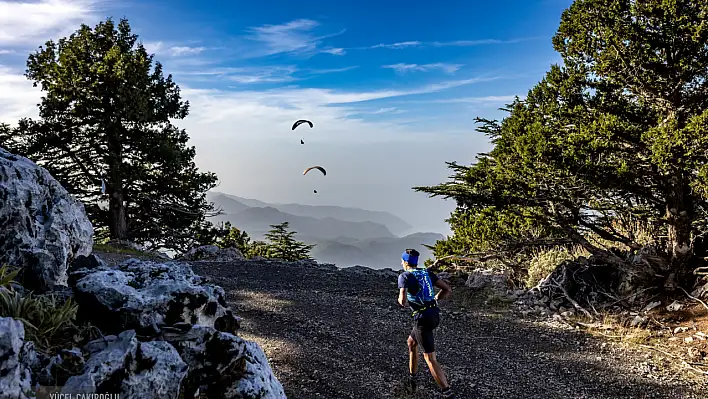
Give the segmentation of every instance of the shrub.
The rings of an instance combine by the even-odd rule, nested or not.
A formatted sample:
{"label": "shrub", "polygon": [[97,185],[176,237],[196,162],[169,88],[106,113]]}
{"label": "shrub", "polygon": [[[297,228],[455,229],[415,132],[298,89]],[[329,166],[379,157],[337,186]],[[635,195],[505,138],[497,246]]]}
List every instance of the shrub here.
{"label": "shrub", "polygon": [[557,247],[545,250],[540,250],[535,252],[529,263],[525,283],[528,288],[533,287],[565,261],[569,261],[574,260],[581,256],[589,256],[589,253],[580,247],[576,246],[571,248],[563,247]]}

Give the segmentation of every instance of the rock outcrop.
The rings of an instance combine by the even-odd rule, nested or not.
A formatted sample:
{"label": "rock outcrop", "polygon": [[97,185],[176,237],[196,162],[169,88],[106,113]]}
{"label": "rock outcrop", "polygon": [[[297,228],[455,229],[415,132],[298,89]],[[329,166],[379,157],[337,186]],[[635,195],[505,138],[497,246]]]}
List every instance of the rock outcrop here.
{"label": "rock outcrop", "polygon": [[197,392],[204,392],[207,397],[216,399],[239,398],[285,398],[283,387],[274,376],[263,351],[257,344],[242,339],[232,334],[217,331],[211,327],[196,326],[185,332],[166,332],[162,337],[174,346],[189,366],[189,374],[184,384],[184,397],[191,397]]}
{"label": "rock outcrop", "polygon": [[25,336],[24,325],[19,321],[11,318],[3,317],[0,320],[0,397],[7,398],[29,398],[32,390],[31,370],[25,359],[28,349],[27,344],[24,340]]}
{"label": "rock outcrop", "polygon": [[[55,296],[58,304],[71,297],[78,305],[78,327],[66,324],[54,332],[63,334],[48,349],[45,340],[37,340],[37,350],[32,342],[26,342],[23,322],[10,318],[0,318],[0,398],[32,398],[41,390],[44,398],[59,394],[118,393],[127,398],[190,398],[200,391],[209,392],[209,397],[229,399],[285,399],[282,387],[273,374],[260,347],[237,336],[239,321],[226,304],[224,290],[195,274],[187,264],[175,262],[160,263],[130,259],[113,268],[91,253],[93,228],[81,203],[74,200],[48,172],[25,158],[16,156],[0,149],[0,262],[23,268],[18,280],[0,290],[29,302],[37,299],[25,296],[28,291]],[[220,250],[206,251],[222,261],[243,260],[243,256],[235,249]],[[111,246],[121,246],[138,251],[143,249],[125,242],[111,242]],[[99,335],[101,339],[87,342]]]}
{"label": "rock outcrop", "polygon": [[[96,266],[79,269],[71,272],[71,281],[75,291],[75,299],[79,306],[79,318],[90,320],[105,331],[112,333],[134,329],[144,334],[160,332],[161,327],[181,323],[197,324],[232,333],[238,329],[238,320],[226,306],[223,288],[205,283],[203,278],[196,275],[188,265],[174,262],[160,263],[130,259],[116,267],[109,267],[99,261],[88,262],[82,258],[81,263]],[[99,320],[93,320],[94,313],[106,315]]]}
{"label": "rock outcrop", "polygon": [[143,397],[173,399],[178,399],[182,381],[187,374],[188,366],[180,357],[175,348],[167,342],[161,341],[140,342],[136,337],[135,330],[123,331],[113,342],[106,344],[104,348],[93,353],[87,362],[81,375],[70,377],[62,389],[62,394],[120,393],[122,397],[132,398]]}
{"label": "rock outcrop", "polygon": [[67,269],[72,260],[80,255],[88,255],[92,249],[93,228],[85,212],[83,204],[72,198],[66,190],[45,170],[26,158],[14,155],[0,148],[0,227],[0,262],[23,267],[21,280],[25,288],[39,292],[44,292],[51,289],[56,285],[67,285]]}

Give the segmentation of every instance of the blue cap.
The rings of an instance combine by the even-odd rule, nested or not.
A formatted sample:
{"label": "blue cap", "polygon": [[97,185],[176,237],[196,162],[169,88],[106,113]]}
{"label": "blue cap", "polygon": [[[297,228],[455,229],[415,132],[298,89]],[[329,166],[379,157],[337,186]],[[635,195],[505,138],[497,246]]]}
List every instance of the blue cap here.
{"label": "blue cap", "polygon": [[414,256],[405,252],[402,255],[402,260],[406,262],[410,265],[417,265],[418,263],[418,256]]}

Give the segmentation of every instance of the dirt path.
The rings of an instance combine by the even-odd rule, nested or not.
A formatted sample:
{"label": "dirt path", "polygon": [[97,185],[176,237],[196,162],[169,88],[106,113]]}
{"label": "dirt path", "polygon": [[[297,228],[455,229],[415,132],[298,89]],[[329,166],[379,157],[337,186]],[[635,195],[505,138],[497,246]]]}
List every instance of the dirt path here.
{"label": "dirt path", "polygon": [[[227,291],[229,301],[234,311],[244,319],[240,335],[261,345],[268,356],[275,373],[284,386],[289,398],[403,398],[401,382],[407,371],[407,348],[405,343],[411,324],[409,313],[394,306],[396,295],[395,277],[388,279],[345,272],[248,263],[238,264],[202,264],[194,264],[195,272],[209,276]],[[681,381],[681,377],[655,370],[648,374],[644,356],[617,349],[583,333],[557,329],[509,315],[488,313],[478,309],[461,309],[457,300],[443,302],[442,321],[436,335],[438,356],[460,398],[542,398],[575,399],[608,398],[708,398],[707,385]],[[432,378],[423,365],[422,382],[416,398],[439,397]]]}

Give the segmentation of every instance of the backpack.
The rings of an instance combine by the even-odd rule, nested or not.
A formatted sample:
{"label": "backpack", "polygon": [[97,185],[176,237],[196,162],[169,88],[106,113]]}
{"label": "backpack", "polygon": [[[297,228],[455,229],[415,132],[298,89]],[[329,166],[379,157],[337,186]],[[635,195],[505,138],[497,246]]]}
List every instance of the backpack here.
{"label": "backpack", "polygon": [[433,284],[427,269],[415,269],[410,271],[410,272],[416,279],[418,283],[418,287],[416,287],[415,294],[411,293],[413,287],[409,287],[407,294],[407,298],[409,302],[422,306],[431,301],[435,301],[435,294]]}

